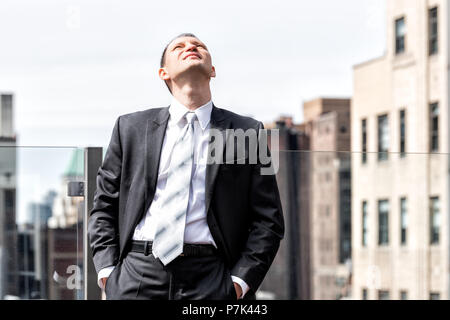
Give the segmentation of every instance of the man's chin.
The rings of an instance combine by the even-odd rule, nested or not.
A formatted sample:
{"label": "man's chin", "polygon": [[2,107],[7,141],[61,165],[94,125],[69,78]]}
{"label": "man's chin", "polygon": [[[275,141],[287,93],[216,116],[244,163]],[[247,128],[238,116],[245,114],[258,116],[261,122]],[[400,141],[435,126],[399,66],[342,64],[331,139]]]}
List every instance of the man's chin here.
{"label": "man's chin", "polygon": [[199,74],[208,74],[208,69],[201,61],[197,61],[200,63],[191,63],[186,66],[186,68],[179,73],[181,74],[188,74],[192,73]]}
{"label": "man's chin", "polygon": [[194,59],[196,58],[190,59],[192,58],[186,58],[188,59],[184,61],[187,66],[203,66],[204,64],[203,60],[199,59]]}

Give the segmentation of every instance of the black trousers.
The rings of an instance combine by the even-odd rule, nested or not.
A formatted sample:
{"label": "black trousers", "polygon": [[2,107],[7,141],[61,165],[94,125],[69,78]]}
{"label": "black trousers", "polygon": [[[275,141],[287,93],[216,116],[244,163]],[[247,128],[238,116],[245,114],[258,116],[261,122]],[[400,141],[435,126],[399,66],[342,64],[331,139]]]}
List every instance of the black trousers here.
{"label": "black trousers", "polygon": [[106,282],[105,292],[107,300],[130,300],[138,299],[151,300],[155,299],[174,300],[196,300],[200,299],[219,300],[233,300],[237,299],[230,271],[219,255],[213,255],[200,257],[186,256],[180,256],[165,266],[151,254],[146,256],[142,253],[130,251],[127,255],[115,268]]}

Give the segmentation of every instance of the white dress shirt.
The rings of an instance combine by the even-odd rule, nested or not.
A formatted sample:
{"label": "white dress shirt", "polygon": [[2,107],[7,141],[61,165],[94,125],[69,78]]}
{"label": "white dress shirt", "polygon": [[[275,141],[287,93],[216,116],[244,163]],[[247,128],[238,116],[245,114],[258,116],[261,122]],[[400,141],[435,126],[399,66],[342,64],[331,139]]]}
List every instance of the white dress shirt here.
{"label": "white dress shirt", "polygon": [[[209,102],[194,110],[198,121],[195,122],[194,129],[194,160],[192,178],[186,217],[186,223],[184,237],[184,243],[193,244],[211,244],[218,248],[210,232],[206,219],[205,196],[205,185],[207,156],[209,137],[209,131],[212,108],[212,101]],[[156,219],[161,204],[162,194],[166,186],[167,178],[170,162],[171,154],[176,141],[183,127],[183,121],[181,121],[185,114],[190,110],[173,98],[169,110],[170,117],[168,123],[163,142],[158,173],[157,183],[154,198],[146,214],[139,223],[135,229],[133,236],[133,240],[138,240],[153,241],[156,227]],[[110,275],[114,268],[114,266],[103,268],[98,274],[99,287],[103,288],[101,279]],[[235,276],[231,276],[233,281],[237,283],[241,286],[243,292],[242,297],[248,292],[249,288],[247,284],[241,279]]]}

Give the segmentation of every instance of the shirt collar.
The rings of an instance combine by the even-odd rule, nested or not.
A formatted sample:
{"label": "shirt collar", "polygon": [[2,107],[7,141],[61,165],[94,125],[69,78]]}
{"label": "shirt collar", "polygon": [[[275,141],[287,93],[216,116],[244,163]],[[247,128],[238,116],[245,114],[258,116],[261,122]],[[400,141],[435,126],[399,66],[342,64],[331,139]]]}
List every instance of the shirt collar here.
{"label": "shirt collar", "polygon": [[[169,109],[170,117],[174,124],[178,124],[179,122],[184,116],[190,110],[182,104],[173,96]],[[212,109],[212,99],[210,101],[196,109],[194,111],[201,126],[202,130],[205,130],[210,121]]]}

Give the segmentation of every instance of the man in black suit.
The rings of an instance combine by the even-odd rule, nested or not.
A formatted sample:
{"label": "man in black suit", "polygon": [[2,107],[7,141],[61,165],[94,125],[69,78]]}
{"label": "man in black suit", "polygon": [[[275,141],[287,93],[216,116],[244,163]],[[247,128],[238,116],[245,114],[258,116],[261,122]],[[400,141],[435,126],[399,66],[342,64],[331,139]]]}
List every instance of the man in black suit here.
{"label": "man in black suit", "polygon": [[[256,162],[251,163],[253,149],[244,143],[241,160],[233,153],[224,152],[229,144],[226,133],[238,129],[262,132],[263,123],[217,107],[211,102],[210,79],[216,75],[208,48],[194,34],[181,34],[171,41],[163,51],[159,74],[173,96],[171,105],[164,108],[153,108],[120,116],[116,121],[104,161],[98,172],[96,191],[88,225],[90,243],[100,286],[105,288],[107,299],[253,299],[275,256],[284,233],[283,215],[275,174],[261,174],[268,164],[258,156]],[[223,135],[223,147],[212,151],[211,129]],[[228,155],[225,161],[209,161],[213,155]]]}

